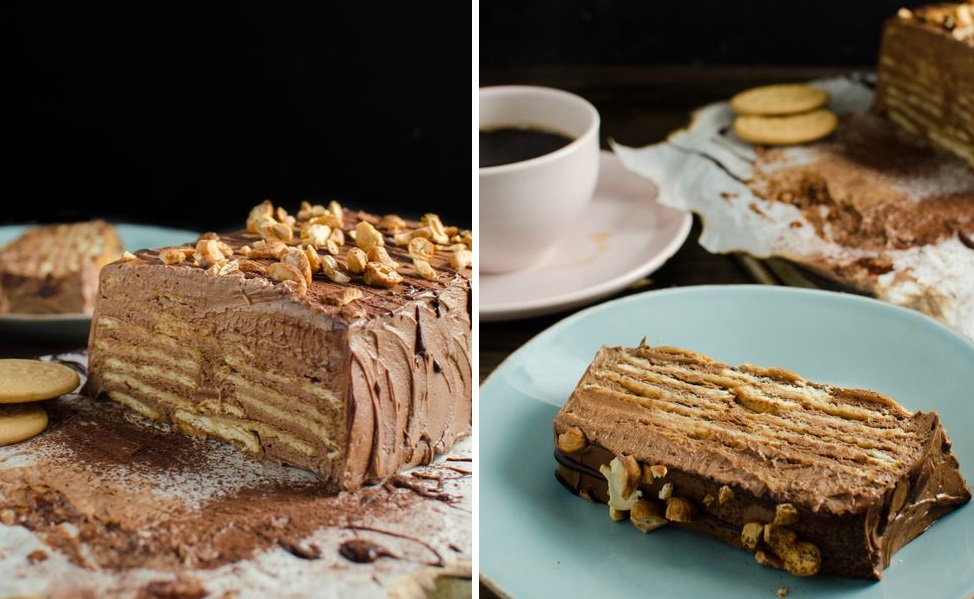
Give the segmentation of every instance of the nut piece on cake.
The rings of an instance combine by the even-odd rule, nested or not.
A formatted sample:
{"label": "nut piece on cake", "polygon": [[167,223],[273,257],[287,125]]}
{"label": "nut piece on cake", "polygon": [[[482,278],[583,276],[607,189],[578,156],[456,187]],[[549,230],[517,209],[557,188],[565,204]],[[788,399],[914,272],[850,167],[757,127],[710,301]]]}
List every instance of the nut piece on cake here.
{"label": "nut piece on cake", "polygon": [[36,226],[28,228],[16,239],[0,249],[0,313],[46,314],[53,313],[92,313],[97,292],[99,270],[105,265],[121,257],[123,250],[123,244],[113,225],[101,220],[77,223]]}
{"label": "nut piece on cake", "polygon": [[[266,201],[251,211],[247,228],[226,235],[207,233],[195,247],[149,249],[104,268],[89,343],[89,394],[104,394],[150,418],[170,422],[187,433],[223,439],[252,454],[317,472],[334,491],[351,490],[387,479],[402,469],[429,462],[471,432],[472,403],[470,268],[452,268],[450,256],[470,235],[449,226],[442,229],[449,246],[433,241],[429,259],[439,276],[426,278],[413,266],[407,245],[398,245],[380,216],[341,208],[305,205],[294,216]],[[325,245],[307,243],[317,224],[330,229]],[[401,220],[397,232],[422,232],[426,224]],[[370,256],[355,244],[384,249]]]}
{"label": "nut piece on cake", "polygon": [[[635,348],[602,347],[554,422],[558,481],[581,496],[610,505],[612,519],[628,519],[644,533],[665,524],[715,538],[753,553],[758,563],[783,569],[796,576],[827,574],[879,579],[893,554],[943,516],[971,499],[949,439],[936,413],[910,412],[891,399],[871,391],[845,389],[808,381],[783,369],[728,365],[680,348],[640,346]],[[584,447],[564,443],[569,436],[587,439]],[[645,475],[654,468],[664,476]],[[642,468],[643,476],[629,475]]]}

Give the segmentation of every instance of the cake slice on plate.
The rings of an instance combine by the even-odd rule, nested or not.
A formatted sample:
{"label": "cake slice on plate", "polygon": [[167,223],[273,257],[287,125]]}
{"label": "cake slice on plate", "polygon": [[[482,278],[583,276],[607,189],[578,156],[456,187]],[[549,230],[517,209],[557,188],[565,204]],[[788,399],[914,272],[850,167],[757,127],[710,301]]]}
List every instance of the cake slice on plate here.
{"label": "cake slice on plate", "polygon": [[554,421],[558,480],[575,493],[607,504],[614,520],[627,520],[644,532],[667,525],[706,535],[752,552],[760,564],[782,568],[797,576],[828,574],[879,579],[893,554],[939,519],[972,498],[937,413],[910,412],[885,395],[866,390],[840,388],[807,380],[787,370],[746,365],[734,367],[684,349],[642,345],[635,348],[603,347]]}
{"label": "cake slice on plate", "polygon": [[73,313],[92,314],[98,285],[98,275],[102,266],[120,257],[124,246],[114,226],[102,219],[77,223],[34,226],[28,228],[16,239],[0,249],[0,313],[36,314]]}

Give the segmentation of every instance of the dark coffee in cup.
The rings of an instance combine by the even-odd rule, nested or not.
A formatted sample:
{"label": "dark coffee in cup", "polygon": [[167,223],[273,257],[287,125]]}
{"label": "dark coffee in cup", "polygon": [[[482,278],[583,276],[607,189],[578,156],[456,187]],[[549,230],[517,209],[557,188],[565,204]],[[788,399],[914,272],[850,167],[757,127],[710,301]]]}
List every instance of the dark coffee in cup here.
{"label": "dark coffee in cup", "polygon": [[502,165],[527,160],[548,154],[568,145],[574,140],[570,137],[554,131],[528,126],[518,127],[506,126],[479,130],[479,167],[486,167]]}

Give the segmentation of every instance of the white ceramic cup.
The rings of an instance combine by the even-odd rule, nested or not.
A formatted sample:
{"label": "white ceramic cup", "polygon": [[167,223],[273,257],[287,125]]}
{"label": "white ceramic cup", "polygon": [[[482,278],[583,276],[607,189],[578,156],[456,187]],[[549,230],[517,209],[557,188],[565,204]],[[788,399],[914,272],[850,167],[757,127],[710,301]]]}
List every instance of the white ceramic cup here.
{"label": "white ceramic cup", "polygon": [[538,86],[496,86],[479,89],[479,125],[481,130],[503,127],[530,127],[561,133],[573,139],[570,144],[545,155],[513,163],[479,168],[479,202],[478,261],[480,272],[494,274],[524,269],[544,260],[584,211],[592,197],[598,177],[600,117],[596,109],[587,100],[566,91]]}

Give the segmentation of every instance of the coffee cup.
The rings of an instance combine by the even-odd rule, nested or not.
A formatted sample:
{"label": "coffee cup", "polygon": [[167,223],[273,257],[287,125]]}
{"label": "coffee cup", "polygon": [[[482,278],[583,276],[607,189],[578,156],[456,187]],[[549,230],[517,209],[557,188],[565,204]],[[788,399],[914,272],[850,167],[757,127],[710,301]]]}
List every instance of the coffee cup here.
{"label": "coffee cup", "polygon": [[496,274],[525,269],[542,262],[581,216],[592,197],[598,177],[600,116],[592,104],[580,96],[558,89],[536,86],[493,86],[479,89],[479,116],[480,138],[478,264],[481,273]]}

